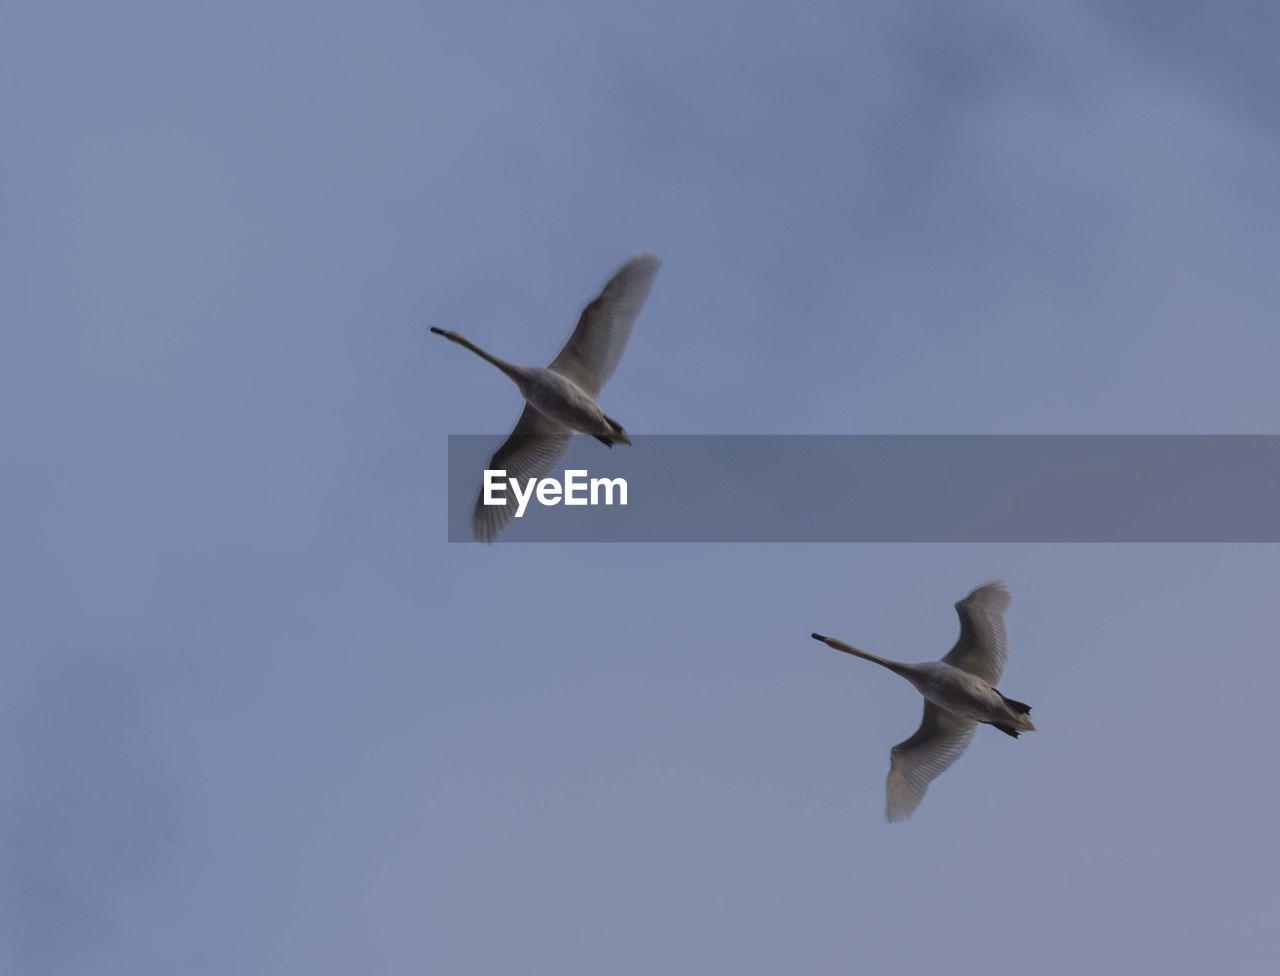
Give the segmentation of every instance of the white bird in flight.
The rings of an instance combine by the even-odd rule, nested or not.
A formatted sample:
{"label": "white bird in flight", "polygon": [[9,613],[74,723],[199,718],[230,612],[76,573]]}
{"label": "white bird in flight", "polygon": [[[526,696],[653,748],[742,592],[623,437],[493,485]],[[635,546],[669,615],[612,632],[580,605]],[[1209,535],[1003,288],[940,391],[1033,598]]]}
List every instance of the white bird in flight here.
{"label": "white bird in flight", "polygon": [[815,633],[811,636],[833,648],[879,664],[909,680],[925,698],[922,721],[915,734],[891,748],[891,765],[886,784],[886,816],[891,823],[907,819],[920,804],[930,783],[953,764],[966,749],[979,722],[989,724],[1013,737],[1036,728],[1029,717],[1031,706],[1009,698],[996,689],[1007,659],[1007,639],[1003,616],[1011,604],[1011,595],[1003,582],[995,581],[977,588],[955,605],[961,624],[960,638],[950,652],[940,660],[908,665],[884,659],[832,638]]}
{"label": "white bird in flight", "polygon": [[[517,478],[523,483],[546,476],[565,452],[574,431],[587,433],[610,447],[615,443],[631,444],[624,428],[600,409],[595,399],[618,365],[635,322],[647,298],[661,263],[655,255],[643,254],[630,259],[607,283],[598,297],[587,305],[566,345],[546,368],[514,365],[490,354],[455,332],[434,327],[430,330],[468,349],[495,366],[514,381],[527,403],[512,433],[492,457],[487,469],[506,470],[508,479]],[[477,539],[491,543],[514,514],[515,504],[508,492],[506,505],[485,506],[482,494],[473,510],[472,526]]]}

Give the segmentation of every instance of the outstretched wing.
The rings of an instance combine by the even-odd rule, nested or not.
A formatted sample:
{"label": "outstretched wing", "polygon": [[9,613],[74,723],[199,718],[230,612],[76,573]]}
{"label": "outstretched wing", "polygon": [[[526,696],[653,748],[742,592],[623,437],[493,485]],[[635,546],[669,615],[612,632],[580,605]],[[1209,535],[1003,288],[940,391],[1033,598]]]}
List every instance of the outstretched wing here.
{"label": "outstretched wing", "polygon": [[960,619],[961,629],[959,638],[953,649],[941,660],[977,676],[994,686],[998,683],[1007,661],[1007,637],[1003,617],[1011,603],[1011,596],[1003,581],[995,581],[977,588],[955,605]]}
{"label": "outstretched wing", "polygon": [[550,364],[549,368],[573,381],[593,397],[597,396],[618,365],[636,320],[647,298],[660,265],[657,256],[646,254],[632,258],[608,282],[599,296],[585,308],[572,335],[562,350]]}
{"label": "outstretched wing", "polygon": [[910,817],[922,800],[930,783],[953,764],[963,753],[973,736],[977,723],[925,701],[921,725],[914,735],[891,748],[891,766],[886,782],[886,817],[891,822],[899,822]]}
{"label": "outstretched wing", "polygon": [[[564,454],[573,435],[570,428],[527,404],[512,433],[493,456],[488,465],[489,470],[505,469],[508,477],[518,479],[522,486],[531,478],[544,478]],[[508,489],[505,505],[485,506],[482,488],[473,512],[472,525],[476,539],[490,544],[516,513],[517,503]]]}

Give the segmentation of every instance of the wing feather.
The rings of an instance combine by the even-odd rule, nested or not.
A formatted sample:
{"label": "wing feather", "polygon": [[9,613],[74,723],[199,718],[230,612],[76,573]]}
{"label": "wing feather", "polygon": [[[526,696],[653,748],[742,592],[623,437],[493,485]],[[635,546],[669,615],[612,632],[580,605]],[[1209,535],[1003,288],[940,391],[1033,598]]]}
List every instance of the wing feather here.
{"label": "wing feather", "polygon": [[910,817],[922,800],[930,783],[953,764],[963,753],[973,736],[977,723],[925,701],[920,727],[914,734],[891,749],[891,766],[886,782],[886,817],[891,822],[899,822]]}
{"label": "wing feather", "polygon": [[995,581],[977,588],[955,605],[961,624],[960,636],[954,648],[941,660],[977,676],[994,686],[999,682],[1007,660],[1007,636],[1003,616],[1011,604],[1011,596],[1003,581]]}
{"label": "wing feather", "polygon": [[624,351],[635,322],[646,300],[661,263],[656,256],[645,254],[630,259],[607,283],[599,296],[584,309],[573,333],[562,350],[549,365],[550,369],[570,379],[595,398],[615,371]]}
{"label": "wing feather", "polygon": [[[522,485],[529,479],[545,477],[562,457],[572,437],[572,429],[527,404],[512,433],[492,457],[488,465],[489,470],[505,469],[509,478],[518,478]],[[485,506],[482,488],[473,511],[472,528],[477,539],[490,544],[514,516],[518,504],[508,490],[505,503],[500,506]]]}

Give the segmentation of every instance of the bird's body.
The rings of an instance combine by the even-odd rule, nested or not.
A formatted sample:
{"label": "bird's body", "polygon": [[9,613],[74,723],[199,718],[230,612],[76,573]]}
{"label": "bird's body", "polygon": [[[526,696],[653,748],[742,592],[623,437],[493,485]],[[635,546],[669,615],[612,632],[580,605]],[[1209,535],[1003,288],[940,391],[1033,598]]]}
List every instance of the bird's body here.
{"label": "bird's body", "polygon": [[1003,617],[1010,604],[1009,592],[1000,581],[977,588],[955,606],[961,621],[961,635],[955,646],[942,660],[908,664],[884,659],[830,637],[811,635],[834,649],[877,663],[910,681],[925,699],[924,714],[916,733],[891,749],[891,767],[886,784],[886,816],[891,822],[907,819],[920,803],[930,783],[963,754],[978,724],[988,724],[1015,738],[1036,728],[1029,717],[1030,706],[1006,696],[996,688],[1007,658],[1007,641]]}
{"label": "bird's body", "polygon": [[[602,410],[595,399],[618,365],[635,321],[647,297],[661,262],[653,255],[640,255],[630,260],[610,279],[599,296],[583,310],[572,336],[548,367],[517,366],[489,353],[455,332],[434,327],[430,330],[468,349],[504,372],[517,385],[527,404],[511,435],[491,458],[488,468],[507,471],[508,476],[523,481],[544,477],[562,456],[574,431],[588,434],[607,445],[631,443],[625,429]],[[512,504],[485,505],[483,495],[477,501],[473,514],[473,529],[480,540],[491,543],[513,514]]]}
{"label": "bird's body", "polygon": [[1018,732],[1035,730],[1026,713],[1018,712],[1000,692],[980,677],[948,664],[944,661],[932,661],[909,665],[903,674],[929,702],[952,713],[979,723],[994,725],[998,728],[1011,728]]}
{"label": "bird's body", "polygon": [[544,415],[578,432],[589,434],[610,446],[618,442],[630,444],[630,440],[623,428],[603,412],[593,397],[571,380],[548,368],[524,368],[524,376],[517,384],[528,403]]}

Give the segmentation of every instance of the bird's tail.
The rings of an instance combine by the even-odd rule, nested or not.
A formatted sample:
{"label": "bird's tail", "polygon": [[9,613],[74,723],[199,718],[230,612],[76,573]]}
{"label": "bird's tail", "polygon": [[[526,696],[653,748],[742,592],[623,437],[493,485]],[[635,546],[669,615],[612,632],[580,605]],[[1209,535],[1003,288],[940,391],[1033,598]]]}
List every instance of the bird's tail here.
{"label": "bird's tail", "polygon": [[611,418],[606,415],[605,419],[611,429],[608,433],[596,434],[591,435],[609,447],[616,443],[631,444],[629,437],[621,425]]}
{"label": "bird's tail", "polygon": [[1004,703],[1016,712],[1024,715],[1029,714],[1031,710],[1031,706],[1019,701],[1011,699],[1001,694]]}

